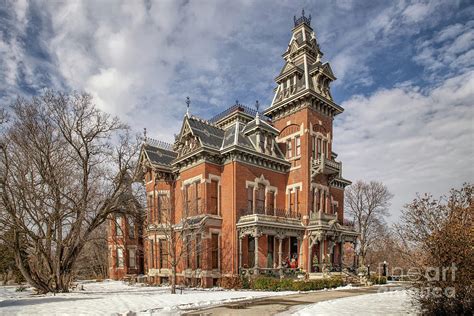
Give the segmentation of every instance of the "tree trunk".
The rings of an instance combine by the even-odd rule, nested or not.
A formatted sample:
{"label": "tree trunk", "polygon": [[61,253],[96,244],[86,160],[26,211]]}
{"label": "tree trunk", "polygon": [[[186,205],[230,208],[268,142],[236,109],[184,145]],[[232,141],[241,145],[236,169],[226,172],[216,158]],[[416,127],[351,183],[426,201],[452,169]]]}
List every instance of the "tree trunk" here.
{"label": "tree trunk", "polygon": [[176,267],[174,264],[172,267],[171,284],[171,294],[176,294]]}

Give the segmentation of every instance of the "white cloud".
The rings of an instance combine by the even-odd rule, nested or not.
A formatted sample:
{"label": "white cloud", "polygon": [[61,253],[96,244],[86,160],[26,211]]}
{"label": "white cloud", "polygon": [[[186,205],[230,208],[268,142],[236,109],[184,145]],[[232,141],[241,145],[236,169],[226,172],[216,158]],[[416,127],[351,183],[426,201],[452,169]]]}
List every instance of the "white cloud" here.
{"label": "white cloud", "polygon": [[474,22],[470,21],[463,24],[457,23],[447,26],[439,31],[436,35],[417,44],[417,55],[414,56],[414,61],[425,67],[425,69],[433,78],[438,77],[441,71],[447,72],[444,77],[449,76],[460,71],[470,70],[474,65],[474,31]]}
{"label": "white cloud", "polygon": [[[282,56],[291,35],[292,16],[299,13],[303,6],[313,17],[312,23],[326,60],[330,62],[337,76],[336,87],[370,90],[378,85],[373,72],[384,67],[373,62],[374,56],[408,45],[415,46],[417,55],[413,58],[434,78],[441,69],[452,70],[441,77],[438,88],[424,88],[417,84],[417,77],[404,78],[391,89],[380,89],[365,96],[355,96],[343,104],[347,109],[336,129],[335,141],[349,178],[386,179],[397,195],[398,202],[413,195],[414,190],[439,192],[439,178],[445,179],[446,186],[455,186],[463,176],[462,172],[470,160],[461,144],[471,132],[465,120],[472,118],[465,105],[472,92],[468,84],[472,84],[472,22],[464,23],[456,21],[416,42],[419,34],[456,14],[457,2],[429,1],[366,2],[362,4],[351,0],[339,0],[335,3],[258,2],[244,0],[223,2],[193,1],[117,1],[113,0],[53,2],[52,1],[12,2],[5,16],[0,11],[0,22],[6,21],[7,34],[0,23],[0,97],[22,94],[21,82],[32,89],[64,87],[91,92],[101,108],[119,116],[138,131],[147,126],[150,135],[170,142],[177,131],[185,109],[184,98],[189,95],[192,101],[191,112],[208,118],[237,100],[251,106],[257,98],[264,105],[272,100],[273,80],[283,62]],[[46,61],[36,55],[37,46],[45,49]],[[446,163],[447,158],[456,160],[458,167]],[[438,168],[454,168],[444,173]],[[35,33],[25,38],[28,29]],[[32,13],[38,15],[32,21]]]}
{"label": "white cloud", "polygon": [[439,86],[424,92],[415,85],[406,85],[391,89],[378,90],[368,96],[355,96],[341,105],[346,109],[335,129],[335,149],[344,163],[344,175],[350,179],[374,179],[384,182],[395,195],[392,208],[395,220],[402,206],[415,198],[415,192],[431,192],[436,196],[448,191],[452,187],[459,187],[463,181],[474,182],[474,168],[472,164],[474,153],[474,118],[473,114],[474,102],[474,70],[464,74],[448,79]]}

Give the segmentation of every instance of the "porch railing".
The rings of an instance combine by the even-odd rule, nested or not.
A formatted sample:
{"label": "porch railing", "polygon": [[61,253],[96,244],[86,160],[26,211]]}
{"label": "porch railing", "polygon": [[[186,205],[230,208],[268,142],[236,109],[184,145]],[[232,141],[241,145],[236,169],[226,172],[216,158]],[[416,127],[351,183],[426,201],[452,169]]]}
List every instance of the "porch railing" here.
{"label": "porch railing", "polygon": [[295,211],[285,210],[287,209],[269,208],[257,208],[253,209],[240,209],[239,213],[240,215],[239,217],[251,215],[256,215],[254,214],[261,215],[274,216],[278,217],[296,219],[301,219],[301,214]]}

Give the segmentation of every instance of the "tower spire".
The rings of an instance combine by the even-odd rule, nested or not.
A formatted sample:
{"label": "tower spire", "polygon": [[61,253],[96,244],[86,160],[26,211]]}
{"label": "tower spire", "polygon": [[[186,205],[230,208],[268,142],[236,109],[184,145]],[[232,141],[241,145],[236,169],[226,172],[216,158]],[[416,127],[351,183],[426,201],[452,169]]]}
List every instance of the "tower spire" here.
{"label": "tower spire", "polygon": [[186,115],[188,118],[189,116],[189,109],[191,101],[190,102],[190,97],[188,96],[187,95],[186,100],[185,102],[187,106]]}

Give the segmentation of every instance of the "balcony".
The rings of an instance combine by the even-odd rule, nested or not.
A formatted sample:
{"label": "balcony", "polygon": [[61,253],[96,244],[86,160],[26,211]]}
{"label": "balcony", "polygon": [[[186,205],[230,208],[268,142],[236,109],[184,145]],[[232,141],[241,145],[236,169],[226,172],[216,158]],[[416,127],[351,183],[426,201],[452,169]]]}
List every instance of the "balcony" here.
{"label": "balcony", "polygon": [[318,174],[334,175],[342,173],[341,172],[342,166],[342,162],[337,162],[328,158],[327,159],[324,155],[320,155],[317,159],[312,159],[311,170],[311,174],[313,177]]}
{"label": "balcony", "polygon": [[260,209],[258,208],[254,210],[244,209],[239,210],[239,216],[238,225],[261,224],[277,224],[292,225],[301,226],[301,214],[295,211],[291,211],[283,209]]}

